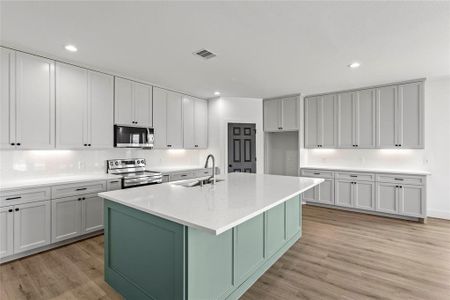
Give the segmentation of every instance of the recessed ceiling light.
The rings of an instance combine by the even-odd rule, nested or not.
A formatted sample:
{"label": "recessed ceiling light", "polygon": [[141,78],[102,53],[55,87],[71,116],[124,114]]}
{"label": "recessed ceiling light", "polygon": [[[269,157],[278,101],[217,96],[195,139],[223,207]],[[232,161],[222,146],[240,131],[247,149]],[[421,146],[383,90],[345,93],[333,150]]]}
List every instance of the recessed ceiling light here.
{"label": "recessed ceiling light", "polygon": [[77,47],[76,47],[73,45],[69,45],[71,44],[65,46],[65,48],[66,50],[72,52],[76,52],[78,50]]}
{"label": "recessed ceiling light", "polygon": [[358,62],[354,62],[349,65],[347,66],[351,68],[356,68],[360,67],[360,63]]}
{"label": "recessed ceiling light", "polygon": [[220,94],[220,92],[219,91],[215,91],[214,94],[215,96],[219,96]]}

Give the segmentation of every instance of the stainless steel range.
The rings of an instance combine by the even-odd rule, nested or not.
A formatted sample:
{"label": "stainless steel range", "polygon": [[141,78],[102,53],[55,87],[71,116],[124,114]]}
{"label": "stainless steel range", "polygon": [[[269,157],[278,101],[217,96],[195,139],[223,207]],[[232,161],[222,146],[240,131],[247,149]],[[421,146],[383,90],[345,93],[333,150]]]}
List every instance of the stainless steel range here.
{"label": "stainless steel range", "polygon": [[145,185],[157,184],[162,182],[162,174],[158,172],[149,171],[145,169],[146,165],[146,160],[142,158],[136,159],[121,159],[107,160],[107,173],[122,176],[122,188],[128,188]]}

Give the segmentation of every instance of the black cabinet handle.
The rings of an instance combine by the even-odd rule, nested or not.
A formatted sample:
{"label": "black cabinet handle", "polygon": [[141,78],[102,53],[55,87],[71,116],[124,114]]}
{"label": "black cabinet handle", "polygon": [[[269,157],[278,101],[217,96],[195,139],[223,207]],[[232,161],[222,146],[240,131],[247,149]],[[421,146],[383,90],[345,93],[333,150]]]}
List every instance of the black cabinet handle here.
{"label": "black cabinet handle", "polygon": [[13,209],[9,209],[8,212],[13,212]]}
{"label": "black cabinet handle", "polygon": [[91,144],[88,144],[88,146],[91,146]]}
{"label": "black cabinet handle", "polygon": [[84,146],[87,146],[87,144],[84,144]]}
{"label": "black cabinet handle", "polygon": [[76,191],[80,191],[88,189],[85,187],[83,188],[77,188]]}
{"label": "black cabinet handle", "polygon": [[195,147],[198,147],[198,145],[195,145]]}
{"label": "black cabinet handle", "polygon": [[402,188],[402,186],[399,186],[399,188]]}
{"label": "black cabinet handle", "polygon": [[82,200],[86,200],[85,196],[84,198],[83,196]]}
{"label": "black cabinet handle", "polygon": [[76,199],[79,201],[81,201],[81,198]]}
{"label": "black cabinet handle", "polygon": [[12,146],[13,146],[16,144],[14,143],[9,144]]}
{"label": "black cabinet handle", "polygon": [[401,178],[393,178],[398,181],[403,181],[405,179]]}
{"label": "black cabinet handle", "polygon": [[354,177],[355,178],[359,176],[355,175],[350,175],[350,177]]}
{"label": "black cabinet handle", "polygon": [[22,144],[20,143],[15,144],[18,146],[19,146]]}
{"label": "black cabinet handle", "polygon": [[172,145],[168,144],[167,147],[172,147]]}
{"label": "black cabinet handle", "polygon": [[15,196],[17,197],[11,197],[4,199],[7,200],[11,200],[20,199],[23,197],[19,196]]}
{"label": "black cabinet handle", "polygon": [[19,211],[19,208],[15,208],[15,211]]}
{"label": "black cabinet handle", "polygon": [[186,174],[182,174],[181,177],[186,177],[187,175]]}
{"label": "black cabinet handle", "polygon": [[316,172],[312,174],[316,175],[320,175],[320,173],[318,172]]}
{"label": "black cabinet handle", "polygon": [[111,185],[113,183],[118,183],[120,181],[117,180],[115,181],[110,181]]}

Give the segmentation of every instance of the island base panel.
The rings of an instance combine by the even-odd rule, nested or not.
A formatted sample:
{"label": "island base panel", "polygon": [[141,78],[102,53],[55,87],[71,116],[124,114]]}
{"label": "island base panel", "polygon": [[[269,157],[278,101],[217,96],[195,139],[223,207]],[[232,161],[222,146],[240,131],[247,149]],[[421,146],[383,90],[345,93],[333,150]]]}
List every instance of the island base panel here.
{"label": "island base panel", "polygon": [[221,234],[215,235],[202,230],[184,226],[105,199],[105,280],[127,299],[188,299],[192,300],[213,299],[237,299],[301,237],[301,198],[297,196]]}

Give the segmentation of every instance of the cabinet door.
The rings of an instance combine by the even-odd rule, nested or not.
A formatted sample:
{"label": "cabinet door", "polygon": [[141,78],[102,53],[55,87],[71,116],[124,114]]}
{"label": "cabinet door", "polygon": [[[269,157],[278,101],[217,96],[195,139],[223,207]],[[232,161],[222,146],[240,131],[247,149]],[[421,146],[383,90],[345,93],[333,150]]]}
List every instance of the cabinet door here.
{"label": "cabinet door", "polygon": [[376,107],[376,97],[375,99],[376,92],[374,89],[358,91],[355,96],[355,140],[355,144],[359,148],[375,148],[375,134],[376,124],[375,120],[376,114],[375,115]]}
{"label": "cabinet door", "polygon": [[398,93],[399,97],[398,106],[399,110],[398,117],[398,135],[399,133],[398,144],[403,148],[424,148],[423,130],[424,126],[423,122],[424,118],[423,89],[423,82],[417,82],[415,83],[406,84],[398,86]]}
{"label": "cabinet door", "polygon": [[113,107],[114,103],[113,92],[113,78],[112,76],[97,72],[89,71],[88,75],[89,81],[88,121],[88,143],[91,144],[91,148],[113,148]]}
{"label": "cabinet door", "polygon": [[13,236],[14,232],[13,229],[14,223],[14,219],[13,206],[6,207],[0,208],[0,258],[8,256],[13,254],[14,247],[13,242]]}
{"label": "cabinet door", "polygon": [[75,237],[81,234],[81,223],[82,219],[81,202],[82,201],[80,196],[71,197],[56,199],[52,200],[52,243]]}
{"label": "cabinet door", "polygon": [[82,233],[87,233],[102,229],[103,229],[103,198],[96,196],[89,196],[82,200]]}
{"label": "cabinet door", "polygon": [[134,82],[133,85],[133,105],[134,115],[133,119],[135,123],[135,125],[151,127],[153,126],[152,115],[152,88],[151,86]]}
{"label": "cabinet door", "polygon": [[338,147],[343,148],[353,148],[354,142],[354,121],[353,123],[354,116],[353,93],[347,92],[349,93],[343,93],[338,95]]}
{"label": "cabinet door", "polygon": [[191,97],[187,96],[183,96],[183,121],[184,143],[184,148],[190,149],[195,148],[195,99]]}
{"label": "cabinet door", "polygon": [[263,104],[264,122],[264,131],[277,131],[281,129],[281,104],[280,99],[272,99],[270,100],[264,100]]}
{"label": "cabinet door", "polygon": [[183,148],[183,134],[182,111],[182,95],[174,92],[168,91],[167,102],[167,147],[172,148]]}
{"label": "cabinet door", "polygon": [[283,203],[267,211],[265,217],[265,248],[265,257],[271,257],[281,246],[285,241],[285,207],[284,203]]}
{"label": "cabinet door", "polygon": [[353,205],[353,183],[349,181],[337,180],[335,180],[335,205],[347,207],[352,207]]}
{"label": "cabinet door", "polygon": [[320,143],[318,137],[318,133],[320,129],[319,126],[319,105],[320,97],[313,97],[309,98],[305,98],[304,106],[305,110],[304,114],[305,118],[305,148],[316,148]]}
{"label": "cabinet door", "polygon": [[319,196],[320,192],[319,190],[319,186],[315,186],[315,187],[309,189],[302,194],[302,199],[308,202],[319,202]]}
{"label": "cabinet door", "polygon": [[398,145],[397,136],[397,124],[396,126],[397,118],[397,86],[389,86],[377,89],[377,120],[376,124],[377,128],[377,148],[394,148],[397,143]]}
{"label": "cabinet door", "polygon": [[319,199],[318,199],[320,203],[329,204],[334,204],[334,180],[332,179],[326,179],[325,181],[318,186],[319,190]]}
{"label": "cabinet door", "polygon": [[42,202],[34,202],[15,206],[14,217],[14,252],[15,254],[39,247],[47,245],[50,243],[51,217],[50,201],[44,201]]}
{"label": "cabinet door", "polygon": [[398,189],[395,184],[383,183],[378,182],[376,185],[377,189],[376,194],[376,211],[397,214],[398,212]]}
{"label": "cabinet door", "polygon": [[54,62],[44,58],[26,54],[24,53],[16,52],[16,66],[15,70],[16,74],[16,144],[21,149],[40,148],[38,149],[55,148],[55,87],[54,83],[55,77]]}
{"label": "cabinet door", "polygon": [[167,91],[156,87],[154,87],[153,92],[153,111],[154,119],[153,117],[154,135],[154,148],[167,148],[167,116],[166,118],[167,112]]}
{"label": "cabinet door", "polygon": [[336,113],[337,112],[336,105],[335,95],[326,95],[321,98],[319,104],[319,126],[318,137],[319,143],[321,147],[332,148],[336,147]]}
{"label": "cabinet door", "polygon": [[58,148],[86,148],[88,141],[87,134],[88,130],[87,125],[88,81],[88,71],[85,69],[66,64],[56,63],[56,144]]}
{"label": "cabinet door", "polygon": [[353,190],[354,188],[354,207],[356,208],[368,210],[374,210],[375,208],[375,198],[374,183],[372,182],[362,182],[360,181],[355,184],[354,185]]}
{"label": "cabinet door", "polygon": [[15,124],[14,85],[15,53],[14,51],[0,47],[0,87],[1,85],[0,94],[0,149],[14,149],[15,137]]}
{"label": "cabinet door", "polygon": [[406,185],[402,185],[399,189],[399,213],[406,216],[422,217],[425,216],[425,194],[424,196],[425,191],[423,187],[421,186]]}
{"label": "cabinet door", "polygon": [[299,128],[299,123],[298,118],[299,112],[298,101],[298,97],[288,97],[290,98],[285,98],[280,100],[281,102],[281,113],[282,111],[281,120],[282,120],[281,124],[282,130],[287,131],[298,130]]}
{"label": "cabinet door", "polygon": [[115,86],[114,109],[114,114],[115,118],[114,120],[115,124],[128,125],[134,125],[133,121],[133,110],[134,112],[133,103],[133,85],[132,81],[117,77],[115,77]]}
{"label": "cabinet door", "polygon": [[194,112],[195,143],[194,148],[207,148],[208,144],[207,142],[208,138],[208,105],[207,100],[199,99],[195,99]]}

